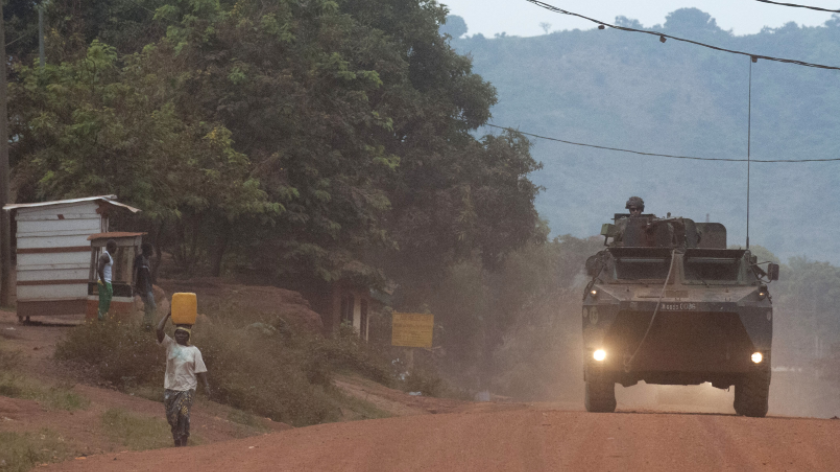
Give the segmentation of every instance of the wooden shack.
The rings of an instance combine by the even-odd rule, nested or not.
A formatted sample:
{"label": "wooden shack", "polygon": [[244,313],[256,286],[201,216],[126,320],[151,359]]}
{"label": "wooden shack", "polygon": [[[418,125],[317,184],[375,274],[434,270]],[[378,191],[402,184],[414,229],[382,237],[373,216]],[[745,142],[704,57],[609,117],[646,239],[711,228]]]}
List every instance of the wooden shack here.
{"label": "wooden shack", "polygon": [[140,210],[117,202],[115,194],[66,200],[6,205],[3,210],[14,212],[16,227],[16,280],[17,313],[20,320],[39,315],[52,316],[73,316],[86,314],[91,251],[89,236],[109,231],[109,220],[113,212],[124,210],[136,213]]}

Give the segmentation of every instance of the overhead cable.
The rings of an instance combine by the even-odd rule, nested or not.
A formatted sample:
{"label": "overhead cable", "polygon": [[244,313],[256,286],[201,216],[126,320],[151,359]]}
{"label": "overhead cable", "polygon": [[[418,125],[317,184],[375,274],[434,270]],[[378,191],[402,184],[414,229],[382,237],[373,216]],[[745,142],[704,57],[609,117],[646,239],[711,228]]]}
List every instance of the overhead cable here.
{"label": "overhead cable", "polygon": [[556,13],[577,17],[598,24],[600,29],[607,27],[619,30],[646,34],[658,37],[660,41],[664,43],[667,39],[688,43],[704,47],[718,51],[750,57],[754,61],[760,59],[777,62],[786,63],[815,68],[833,70],[840,70],[840,67],[807,62],[793,59],[789,59],[752,53],[724,48],[655,31],[638,29],[629,27],[615,25],[608,23],[560,8],[538,0],[526,0],[526,1]]}
{"label": "overhead cable", "polygon": [[756,0],[756,1],[764,3],[791,7],[808,9],[818,11],[834,13],[840,13],[840,10],[835,10],[818,7],[798,4],[779,2],[774,1],[770,0]]}
{"label": "overhead cable", "polygon": [[[646,152],[634,150],[577,142],[556,138],[543,136],[531,133],[525,132],[512,128],[489,124],[485,124],[484,126],[515,132],[523,135],[545,140],[559,142],[572,145],[605,150],[628,153],[645,156],[660,157],[675,159],[710,161],[741,162],[747,162],[747,159],[722,158],[716,158],[674,155]],[[840,158],[831,158],[827,159],[797,159],[789,160],[781,159],[771,160],[749,159],[754,163],[794,163],[817,162],[827,162],[840,161]]]}

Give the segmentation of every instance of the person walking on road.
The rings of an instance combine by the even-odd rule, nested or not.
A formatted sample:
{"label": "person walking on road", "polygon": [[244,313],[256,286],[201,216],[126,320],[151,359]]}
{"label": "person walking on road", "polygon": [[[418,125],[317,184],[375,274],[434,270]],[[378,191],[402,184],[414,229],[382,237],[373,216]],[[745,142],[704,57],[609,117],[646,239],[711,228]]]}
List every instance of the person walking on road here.
{"label": "person walking on road", "polygon": [[116,253],[117,249],[117,244],[115,240],[109,239],[106,244],[105,248],[100,255],[97,266],[99,306],[98,307],[98,320],[103,322],[110,308],[111,301],[113,297],[112,276],[114,260],[112,254]]}
{"label": "person walking on road", "polygon": [[207,377],[207,369],[204,363],[201,353],[197,347],[190,345],[191,330],[184,325],[177,325],[174,334],[174,340],[164,333],[165,326],[171,315],[170,311],[158,324],[156,332],[158,343],[166,349],[166,369],[164,387],[164,404],[166,418],[171,427],[175,447],[186,446],[190,433],[190,414],[197,386],[197,380],[201,379],[206,395],[210,398],[211,392]]}
{"label": "person walking on road", "polygon": [[153,326],[156,307],[153,289],[153,285],[150,267],[150,259],[153,254],[152,244],[146,243],[141,244],[141,253],[135,259],[133,268],[135,284],[135,292],[141,299],[144,305],[144,310],[143,325],[146,330],[150,330]]}

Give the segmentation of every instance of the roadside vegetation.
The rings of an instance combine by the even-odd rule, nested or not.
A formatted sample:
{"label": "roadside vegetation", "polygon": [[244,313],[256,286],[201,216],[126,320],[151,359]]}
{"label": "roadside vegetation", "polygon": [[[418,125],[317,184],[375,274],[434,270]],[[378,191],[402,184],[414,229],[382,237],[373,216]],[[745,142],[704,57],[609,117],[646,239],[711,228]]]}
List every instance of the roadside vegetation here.
{"label": "roadside vegetation", "polygon": [[0,470],[12,472],[26,472],[40,464],[58,462],[73,457],[73,452],[67,445],[64,438],[55,432],[48,429],[44,429],[38,432],[26,433],[0,432]]}
{"label": "roadside vegetation", "polygon": [[49,385],[41,381],[29,377],[19,370],[21,356],[20,352],[0,350],[0,396],[30,400],[35,400],[45,408],[49,410],[61,410],[72,411],[86,409],[90,404],[90,400],[80,394],[74,392],[72,384],[64,383],[53,385]]}
{"label": "roadside vegetation", "polygon": [[[249,414],[297,426],[342,420],[342,410],[364,418],[384,417],[388,414],[361,400],[347,397],[334,387],[333,380],[337,372],[353,373],[393,387],[401,387],[400,382],[385,354],[364,343],[349,329],[344,329],[334,337],[328,338],[291,330],[281,318],[258,322],[245,316],[231,318],[213,317],[193,328],[193,343],[200,348],[208,368],[214,395],[213,400],[242,410],[243,424],[249,424]],[[157,343],[152,332],[145,331],[138,325],[108,321],[87,323],[73,329],[56,348],[56,358],[92,373],[98,380],[126,392],[136,393],[153,400],[162,401],[162,389],[165,366],[164,352]]]}
{"label": "roadside vegetation", "polygon": [[[104,430],[111,440],[123,446],[136,451],[171,447],[172,443],[169,426],[165,419],[140,416],[120,408],[112,408],[102,413],[102,423]],[[203,440],[197,434],[191,434],[190,443],[194,445],[202,444]]]}

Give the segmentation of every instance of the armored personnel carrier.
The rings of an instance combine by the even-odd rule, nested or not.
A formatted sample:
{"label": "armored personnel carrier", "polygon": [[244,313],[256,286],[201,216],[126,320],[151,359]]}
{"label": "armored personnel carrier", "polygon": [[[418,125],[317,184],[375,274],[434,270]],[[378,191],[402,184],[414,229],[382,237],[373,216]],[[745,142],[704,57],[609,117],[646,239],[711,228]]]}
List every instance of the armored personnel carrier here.
{"label": "armored personnel carrier", "polygon": [[737,414],[753,417],[764,417],[768,410],[773,313],[768,283],[779,278],[779,265],[771,263],[762,269],[758,260],[749,250],[727,248],[725,227],[719,223],[698,223],[686,218],[657,218],[652,215],[615,214],[615,224],[604,224],[605,249],[587,260],[586,269],[591,279],[585,290],[582,311],[586,410],[593,412],[613,412],[616,408],[615,383],[628,387],[642,381],[650,384],[696,385],[708,382],[720,389],[735,388],[734,408]]}

